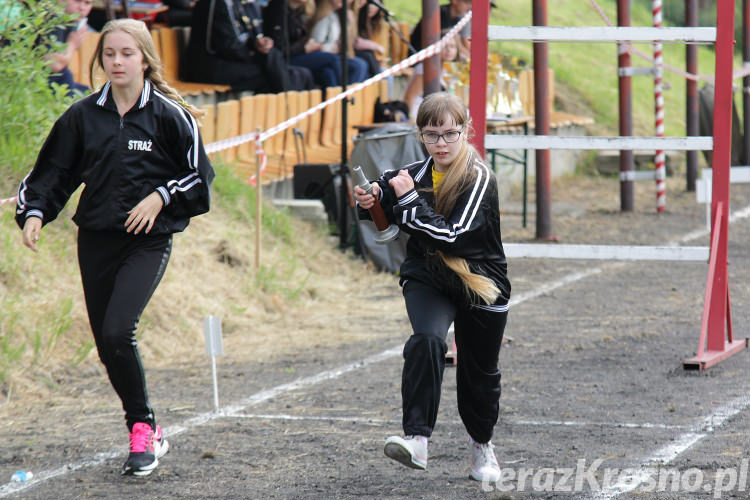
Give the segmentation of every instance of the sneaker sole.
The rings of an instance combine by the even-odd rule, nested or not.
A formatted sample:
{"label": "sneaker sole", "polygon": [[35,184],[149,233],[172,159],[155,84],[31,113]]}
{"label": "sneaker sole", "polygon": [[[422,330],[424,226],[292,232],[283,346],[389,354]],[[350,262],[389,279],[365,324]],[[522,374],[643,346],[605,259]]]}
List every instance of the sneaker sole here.
{"label": "sneaker sole", "polygon": [[410,453],[408,449],[396,443],[386,443],[384,450],[385,455],[392,459],[397,461],[406,466],[415,469],[422,470],[426,470],[426,463],[420,461]]}
{"label": "sneaker sole", "polygon": [[169,445],[168,441],[164,438],[162,436],[162,444],[157,455],[157,459],[163,457],[169,450]]}
{"label": "sneaker sole", "polygon": [[489,482],[493,483],[499,481],[500,477],[500,475],[494,475],[491,477],[486,477],[476,472],[472,469],[470,476],[469,474],[470,479],[482,482]]}

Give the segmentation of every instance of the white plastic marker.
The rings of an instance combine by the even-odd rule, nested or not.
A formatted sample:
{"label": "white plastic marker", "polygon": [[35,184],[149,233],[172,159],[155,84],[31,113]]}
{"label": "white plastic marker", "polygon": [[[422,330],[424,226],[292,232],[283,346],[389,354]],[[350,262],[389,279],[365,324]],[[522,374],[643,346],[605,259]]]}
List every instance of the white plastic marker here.
{"label": "white plastic marker", "polygon": [[223,354],[221,318],[210,316],[204,319],[204,332],[206,344],[206,354],[211,357],[214,399],[214,405],[215,411],[219,412],[218,389],[216,362],[216,356]]}

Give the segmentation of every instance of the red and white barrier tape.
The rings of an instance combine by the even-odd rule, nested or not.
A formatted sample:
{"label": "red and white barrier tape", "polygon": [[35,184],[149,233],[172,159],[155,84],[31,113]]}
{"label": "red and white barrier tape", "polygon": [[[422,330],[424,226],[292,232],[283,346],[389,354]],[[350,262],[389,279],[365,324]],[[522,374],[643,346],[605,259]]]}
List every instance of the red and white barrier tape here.
{"label": "red and white barrier tape", "polygon": [[17,199],[16,195],[12,197],[6,198],[4,199],[0,199],[0,206],[5,204],[15,202]]}
{"label": "red and white barrier tape", "polygon": [[[258,156],[260,163],[260,167],[259,171],[261,176],[265,170],[267,163],[267,158],[265,153],[262,147],[262,143],[260,141],[256,141],[254,149],[257,156]],[[256,185],[257,179],[258,174],[253,174],[249,180],[250,185]]]}

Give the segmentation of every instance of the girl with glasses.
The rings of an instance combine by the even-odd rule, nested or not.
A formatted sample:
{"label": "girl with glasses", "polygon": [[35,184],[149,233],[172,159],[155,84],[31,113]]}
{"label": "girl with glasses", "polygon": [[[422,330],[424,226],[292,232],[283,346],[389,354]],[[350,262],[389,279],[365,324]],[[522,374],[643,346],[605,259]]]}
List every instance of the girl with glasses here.
{"label": "girl with glasses", "polygon": [[366,218],[377,197],[389,220],[409,235],[406,258],[400,269],[400,282],[413,332],[405,345],[402,377],[403,425],[404,437],[392,436],[386,440],[384,452],[387,456],[411,468],[426,469],[428,441],[436,423],[447,348],[446,335],[453,322],[457,352],[457,396],[458,410],[471,441],[471,478],[480,481],[498,481],[500,470],[490,441],[499,411],[500,385],[499,352],[506,322],[511,288],[501,239],[498,192],[495,177],[468,141],[471,125],[463,102],[452,94],[438,93],[427,96],[420,106],[417,117],[419,136],[429,155],[427,159],[384,174],[372,184],[372,195],[355,186],[355,196],[360,208],[360,217]]}

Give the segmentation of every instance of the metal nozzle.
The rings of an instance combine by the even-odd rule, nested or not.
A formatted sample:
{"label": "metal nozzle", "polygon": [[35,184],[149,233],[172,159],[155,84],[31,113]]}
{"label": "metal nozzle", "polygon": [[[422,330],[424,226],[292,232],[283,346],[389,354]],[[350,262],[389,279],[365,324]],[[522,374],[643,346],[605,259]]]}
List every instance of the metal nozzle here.
{"label": "metal nozzle", "polygon": [[356,166],[352,168],[352,175],[354,183],[369,194],[373,193],[372,192],[372,186],[365,176],[360,166]]}

